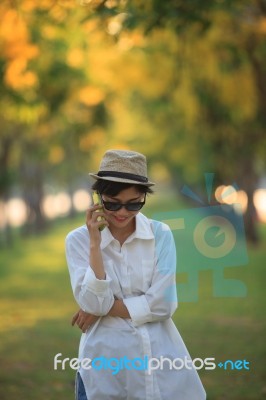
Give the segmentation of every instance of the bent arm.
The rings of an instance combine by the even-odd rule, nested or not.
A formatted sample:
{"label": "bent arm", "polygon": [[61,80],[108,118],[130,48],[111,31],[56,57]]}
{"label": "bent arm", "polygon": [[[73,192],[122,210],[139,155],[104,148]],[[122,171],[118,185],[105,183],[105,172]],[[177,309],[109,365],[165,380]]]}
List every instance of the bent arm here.
{"label": "bent arm", "polygon": [[73,237],[73,233],[69,234],[66,240],[66,252],[72,287],[75,298],[81,309],[91,314],[98,316],[108,316],[124,318],[131,318],[136,327],[145,323],[168,319],[172,316],[177,307],[177,301],[175,275],[176,271],[176,252],[174,240],[170,229],[162,229],[160,225],[155,236],[156,263],[150,288],[142,295],[118,300],[114,298],[110,285],[111,281],[107,274],[104,279],[98,279],[89,264],[89,252],[87,246],[87,255],[82,241],[77,237]]}
{"label": "bent arm", "polygon": [[[103,316],[107,314],[111,308],[114,302],[114,297],[110,285],[111,281],[107,274],[103,279],[103,276],[95,273],[90,265],[89,245],[88,234],[78,231],[74,231],[69,234],[66,239],[66,257],[70,275],[71,284],[74,296],[80,308],[88,313],[98,316]],[[95,263],[96,256],[91,260]],[[97,275],[102,278],[102,279],[98,279]]]}
{"label": "bent arm", "polygon": [[148,322],[153,322],[167,319],[172,316],[177,307],[176,280],[176,250],[173,236],[170,230],[164,225],[160,225],[159,231],[156,232],[155,239],[155,253],[156,263],[150,288],[143,295],[127,298],[123,300],[124,304],[128,310],[131,319],[134,325],[138,326]]}
{"label": "bent arm", "polygon": [[118,317],[123,318],[130,319],[131,317],[129,313],[128,309],[124,303],[122,299],[116,299],[113,304],[113,305],[107,315],[113,317]]}

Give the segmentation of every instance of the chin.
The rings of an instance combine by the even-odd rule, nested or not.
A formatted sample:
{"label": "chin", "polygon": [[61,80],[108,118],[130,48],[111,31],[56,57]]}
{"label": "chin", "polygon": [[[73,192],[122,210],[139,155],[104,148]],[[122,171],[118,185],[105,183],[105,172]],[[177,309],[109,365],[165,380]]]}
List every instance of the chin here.
{"label": "chin", "polygon": [[129,217],[118,219],[117,217],[113,216],[112,219],[112,223],[117,227],[124,227],[128,225],[134,218],[135,217]]}

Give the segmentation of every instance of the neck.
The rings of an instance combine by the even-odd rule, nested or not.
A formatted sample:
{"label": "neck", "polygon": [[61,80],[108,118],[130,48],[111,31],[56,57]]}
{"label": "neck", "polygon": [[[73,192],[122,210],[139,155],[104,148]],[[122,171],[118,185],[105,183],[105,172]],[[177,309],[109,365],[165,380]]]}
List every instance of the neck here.
{"label": "neck", "polygon": [[136,227],[136,219],[134,218],[129,225],[122,229],[121,229],[114,227],[110,227],[109,225],[109,229],[115,239],[116,239],[120,242],[121,246],[131,234],[135,231]]}

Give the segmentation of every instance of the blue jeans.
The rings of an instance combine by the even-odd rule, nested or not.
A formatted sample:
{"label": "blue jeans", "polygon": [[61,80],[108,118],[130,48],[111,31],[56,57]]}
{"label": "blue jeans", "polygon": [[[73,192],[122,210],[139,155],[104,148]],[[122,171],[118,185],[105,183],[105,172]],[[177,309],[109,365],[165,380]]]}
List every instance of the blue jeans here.
{"label": "blue jeans", "polygon": [[87,400],[87,398],[84,385],[81,377],[79,373],[77,371],[75,386],[75,400]]}

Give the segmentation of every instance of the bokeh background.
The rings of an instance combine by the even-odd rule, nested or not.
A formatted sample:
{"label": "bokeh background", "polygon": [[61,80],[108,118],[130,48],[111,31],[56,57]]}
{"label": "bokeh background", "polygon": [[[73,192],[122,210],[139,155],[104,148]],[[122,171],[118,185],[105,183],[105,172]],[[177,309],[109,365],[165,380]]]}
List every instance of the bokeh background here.
{"label": "bokeh background", "polygon": [[[266,180],[266,0],[170,0],[166,1],[150,0],[2,0],[0,6],[0,251],[0,399],[73,399],[74,373],[69,367],[62,371],[53,371],[53,356],[60,352],[66,357],[76,357],[80,331],[70,326],[71,317],[77,307],[72,296],[64,254],[64,239],[68,231],[84,223],[84,212],[90,203],[88,171],[97,171],[102,154],[109,148],[131,149],[145,153],[148,159],[150,179],[157,183],[155,194],[150,198],[144,212],[152,217],[154,213],[198,207],[196,202],[182,195],[181,188],[187,185],[210,205],[240,203],[244,220],[249,260],[248,264],[226,270],[227,277],[244,280],[248,290],[247,296],[220,298],[212,296],[212,271],[201,271],[199,279],[199,299],[195,302],[181,302],[174,319],[193,357],[214,357],[218,360],[245,359],[250,362],[250,370],[231,370],[199,371],[209,399],[262,399],[266,397],[265,372],[265,332]],[[214,185],[210,200],[206,194],[204,173],[214,173]],[[186,274],[177,274],[177,281],[187,280]]]}

